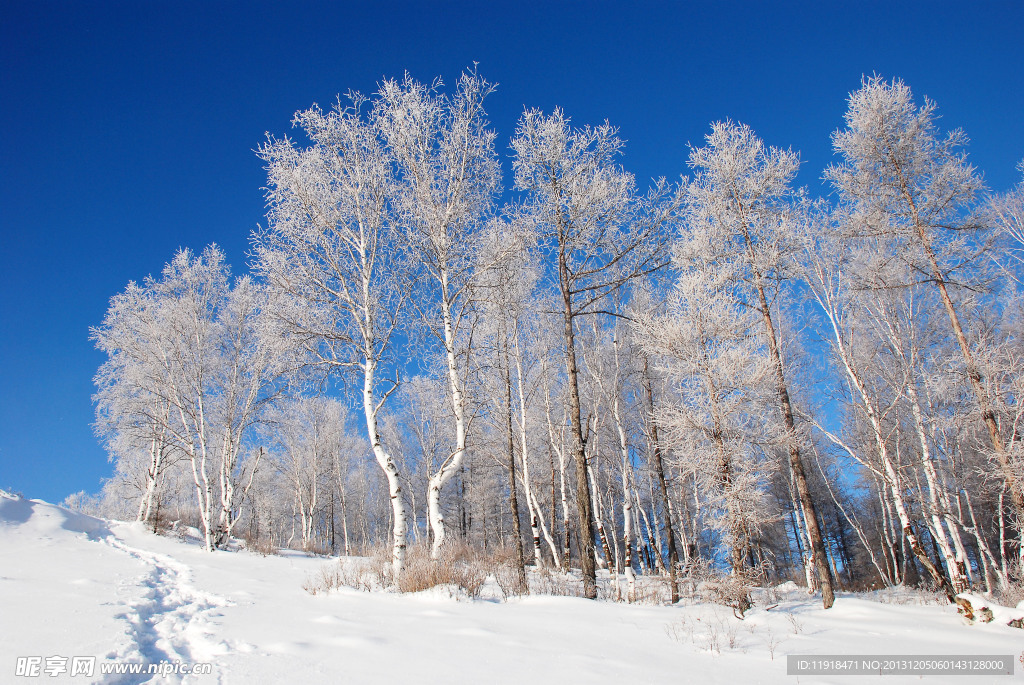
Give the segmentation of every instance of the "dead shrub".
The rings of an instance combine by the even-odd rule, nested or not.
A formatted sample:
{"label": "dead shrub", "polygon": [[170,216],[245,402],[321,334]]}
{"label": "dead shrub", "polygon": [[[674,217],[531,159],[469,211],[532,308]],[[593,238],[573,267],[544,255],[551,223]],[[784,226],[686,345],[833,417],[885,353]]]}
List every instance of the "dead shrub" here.
{"label": "dead shrub", "polygon": [[330,556],[331,552],[330,547],[321,541],[322,542],[310,541],[302,546],[302,551],[308,556]]}
{"label": "dead shrub", "polygon": [[529,586],[523,582],[518,565],[517,553],[514,548],[502,546],[491,550],[489,555],[481,560],[489,572],[494,578],[502,597],[506,601],[511,597],[518,597],[529,594]]}
{"label": "dead shrub", "polygon": [[1004,606],[1011,607],[1015,607],[1024,600],[1024,565],[1017,563],[1011,565],[1008,575],[1008,582],[1006,586],[997,588],[993,594],[997,603]]}
{"label": "dead shrub", "polygon": [[652,605],[660,605],[669,604],[671,600],[671,594],[669,584],[669,578],[659,575],[655,576],[638,576],[636,582],[636,591],[634,603]]}
{"label": "dead shrub", "polygon": [[370,592],[377,588],[385,588],[378,581],[378,572],[371,560],[361,559],[347,559],[322,566],[318,571],[308,576],[303,583],[303,588],[311,594],[315,595],[321,592],[328,592],[342,587],[346,587],[366,592]]}
{"label": "dead shrub", "polygon": [[440,586],[446,586],[451,590],[460,590],[470,599],[479,598],[488,575],[487,565],[474,556],[471,548],[465,545],[455,543],[446,546],[438,559],[432,559],[428,545],[413,545],[407,551],[404,569],[398,579],[396,590],[405,593],[418,592]]}
{"label": "dead shrub", "polygon": [[342,570],[340,564],[332,564],[322,566],[319,571],[307,576],[302,585],[303,589],[310,594],[316,595],[322,592],[329,592],[342,586]]}
{"label": "dead shrub", "polygon": [[582,581],[569,574],[551,570],[547,567],[542,567],[529,576],[529,589],[531,594],[538,595],[561,596],[582,597]]}
{"label": "dead shrub", "polygon": [[737,618],[743,618],[744,613],[752,607],[751,594],[757,579],[763,577],[762,568],[746,569],[739,573],[726,573],[712,565],[711,561],[706,559],[695,559],[686,568],[685,582],[690,585],[693,594],[698,600],[729,607]]}
{"label": "dead shrub", "polygon": [[273,540],[268,538],[264,538],[246,542],[246,548],[251,551],[265,557],[269,555],[277,555],[279,550]]}

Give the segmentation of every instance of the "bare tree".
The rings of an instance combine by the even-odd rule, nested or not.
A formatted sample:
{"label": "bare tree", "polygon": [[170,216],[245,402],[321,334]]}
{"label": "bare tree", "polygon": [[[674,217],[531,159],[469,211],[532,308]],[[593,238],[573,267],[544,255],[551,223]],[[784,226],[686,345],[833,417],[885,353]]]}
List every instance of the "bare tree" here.
{"label": "bare tree", "polygon": [[581,563],[585,597],[596,598],[596,572],[592,505],[587,473],[586,441],[581,413],[575,330],[578,317],[600,312],[607,297],[632,280],[666,265],[662,250],[667,243],[666,224],[676,209],[676,198],[670,186],[660,181],[646,199],[637,197],[634,179],[614,162],[624,146],[615,129],[607,123],[597,127],[573,128],[562,110],[556,110],[548,116],[537,110],[527,110],[521,117],[513,142],[516,189],[526,192],[519,218],[534,230],[560,293],[569,399],[570,443],[576,475],[576,497]]}
{"label": "bare tree", "polygon": [[705,146],[691,150],[689,164],[694,174],[686,198],[687,238],[676,249],[676,259],[681,264],[704,264],[730,271],[730,289],[737,302],[759,314],[763,323],[764,337],[775,378],[777,402],[785,426],[789,460],[812,552],[812,561],[820,581],[825,609],[831,607],[834,601],[832,582],[814,500],[807,482],[782,356],[781,332],[773,318],[772,300],[779,284],[785,280],[787,260],[792,247],[788,244],[786,219],[792,198],[791,183],[799,165],[799,156],[791,151],[766,147],[748,126],[726,121],[713,124]]}
{"label": "bare tree", "polygon": [[428,329],[441,344],[445,359],[455,437],[454,451],[430,474],[427,491],[428,520],[433,533],[432,556],[437,559],[447,536],[440,504],[442,488],[461,467],[466,450],[467,423],[466,386],[471,348],[464,340],[473,300],[471,289],[475,242],[487,219],[500,185],[500,169],[493,145],[495,134],[488,127],[482,102],[495,88],[472,70],[463,73],[453,94],[443,94],[439,78],[429,87],[406,76],[402,82],[387,80],[382,84],[376,110],[376,122],[399,168],[399,182],[395,185],[397,213],[404,229],[408,247],[425,272],[424,276],[429,282],[424,298],[413,301]]}
{"label": "bare tree", "polygon": [[402,572],[406,551],[407,518],[398,466],[381,442],[377,419],[390,394],[398,387],[397,379],[381,394],[379,372],[386,357],[407,290],[400,285],[403,269],[397,254],[398,238],[389,204],[394,188],[390,161],[374,125],[364,111],[365,99],[353,92],[346,107],[340,100],[328,114],[316,107],[297,113],[293,124],[302,128],[312,145],[304,148],[287,138],[270,138],[258,154],[267,163],[269,226],[254,235],[255,267],[280,298],[275,311],[283,333],[308,353],[310,362],[331,369],[351,369],[361,373],[362,405],[370,446],[388,483],[392,514],[392,563],[396,576]]}

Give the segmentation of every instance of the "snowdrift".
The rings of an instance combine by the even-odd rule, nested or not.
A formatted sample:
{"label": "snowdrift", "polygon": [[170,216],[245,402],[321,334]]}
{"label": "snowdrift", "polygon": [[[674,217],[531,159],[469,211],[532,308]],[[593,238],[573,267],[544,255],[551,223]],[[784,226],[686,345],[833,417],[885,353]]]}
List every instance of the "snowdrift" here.
{"label": "snowdrift", "polygon": [[[42,502],[1,494],[0,499],[0,653],[3,682],[73,682],[386,683],[411,679],[421,683],[678,683],[854,683],[862,678],[841,675],[787,676],[787,655],[1012,655],[1016,661],[1024,652],[1024,631],[993,622],[968,625],[954,608],[908,590],[861,596],[842,594],[829,612],[793,584],[774,589],[739,621],[727,608],[702,603],[665,607],[594,602],[571,597],[534,596],[503,602],[493,599],[464,601],[439,591],[402,595],[345,588],[313,596],[301,586],[332,560],[291,553],[265,557],[245,552],[206,553],[196,544],[151,534],[140,525],[101,521]],[[95,657],[92,678],[61,674],[11,678],[27,657],[55,657]],[[106,673],[116,665],[210,664],[210,674]],[[1020,662],[1015,676],[886,676],[883,682],[1020,682]]]}

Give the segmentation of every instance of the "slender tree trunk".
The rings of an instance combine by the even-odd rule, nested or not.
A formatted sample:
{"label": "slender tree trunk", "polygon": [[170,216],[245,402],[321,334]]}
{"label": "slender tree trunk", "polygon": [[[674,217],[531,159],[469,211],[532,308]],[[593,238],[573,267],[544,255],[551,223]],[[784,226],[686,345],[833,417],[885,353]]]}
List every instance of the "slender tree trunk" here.
{"label": "slender tree trunk", "polygon": [[505,388],[505,405],[507,440],[507,464],[509,479],[509,502],[512,518],[514,545],[516,556],[516,567],[520,591],[525,591],[528,586],[527,582],[517,494],[515,448],[515,439],[513,429],[513,420],[511,378],[510,366],[506,347],[502,372]]}
{"label": "slender tree trunk", "polygon": [[[978,523],[968,492],[964,490],[964,497],[972,523],[972,531],[975,537],[982,558],[988,558],[991,565],[991,571],[995,575],[997,586],[1001,589],[1005,589],[1008,585],[1008,577],[1003,546],[1006,542],[1002,527],[1002,514],[999,514],[1001,559],[1004,561],[1002,567],[996,559],[990,548]],[[1001,492],[998,505],[1001,512],[1003,503]]]}
{"label": "slender tree trunk", "polygon": [[[573,461],[575,468],[578,539],[584,598],[597,599],[595,552],[592,501],[587,473],[588,469],[583,432],[574,331],[574,315],[572,309],[571,295],[568,290],[568,286],[563,275],[564,327],[569,397],[569,406],[571,437],[570,445],[573,455]],[[564,273],[566,268],[564,255],[560,254],[560,272]]]}
{"label": "slender tree trunk", "polygon": [[[514,341],[515,349],[515,363],[517,375],[518,415],[518,424],[520,448],[520,456],[522,465],[521,478],[527,502],[532,537],[533,541],[534,563],[539,568],[543,563],[540,539],[540,528],[543,516],[542,511],[533,494],[529,466],[529,457],[527,423],[527,408],[524,376],[522,359],[517,330]],[[548,537],[545,529],[544,535]],[[555,558],[557,564],[557,554]]]}
{"label": "slender tree trunk", "polygon": [[650,415],[649,420],[649,437],[651,444],[652,456],[652,465],[658,480],[658,487],[662,502],[663,525],[666,537],[669,560],[669,574],[671,598],[671,604],[679,602],[679,595],[677,577],[679,558],[670,514],[668,489],[664,469],[654,405],[653,384],[650,374],[647,355],[643,355],[642,378]]}
{"label": "slender tree trunk", "polygon": [[460,468],[466,451],[467,424],[464,395],[455,352],[455,328],[451,308],[447,267],[442,265],[439,272],[446,365],[453,416],[455,420],[456,444],[453,453],[429,479],[427,504],[429,523],[433,532],[432,559],[438,559],[447,534],[440,505],[440,496],[442,488]]}
{"label": "slender tree trunk", "polygon": [[342,517],[342,525],[344,552],[345,556],[350,556],[351,552],[348,525],[347,506],[346,485],[344,475],[341,468],[341,460],[337,454],[334,459],[335,469],[335,476],[339,493]]}
{"label": "slender tree trunk", "polygon": [[377,426],[377,406],[374,394],[376,363],[373,358],[372,344],[367,344],[366,354],[364,360],[364,383],[363,394],[365,419],[373,453],[388,482],[392,519],[392,567],[396,582],[403,572],[406,553],[408,520],[402,495],[402,489],[397,467],[392,458],[386,451],[381,442]]}
{"label": "slender tree trunk", "polygon": [[[627,434],[620,409],[620,396],[616,388],[612,409],[618,436],[621,461],[621,472],[623,511],[623,525],[624,560],[622,569],[627,581],[627,597],[630,604],[636,600],[636,581],[632,563],[633,534],[632,525],[632,506],[631,467]],[[619,366],[618,351],[616,342],[616,379],[618,379]]]}
{"label": "slender tree trunk", "polygon": [[[549,436],[549,444],[555,451],[558,461],[559,490],[562,515],[563,544],[562,567],[568,573],[571,567],[571,530],[568,497],[565,477],[566,471],[566,463],[564,447],[560,440],[556,446],[557,437],[551,413],[550,396],[545,386],[545,414]],[[542,369],[542,373],[547,373],[547,369]]]}
{"label": "slender tree trunk", "polygon": [[799,448],[799,440],[796,432],[792,406],[784,374],[781,357],[769,306],[763,287],[758,278],[757,288],[760,309],[764,321],[771,363],[774,368],[776,379],[776,390],[789,444],[789,459],[811,547],[812,561],[816,570],[821,588],[824,608],[830,608],[834,603],[834,594],[831,575],[826,558],[824,544],[818,521],[816,509],[806,477]]}
{"label": "slender tree trunk", "polygon": [[155,437],[151,440],[150,451],[150,465],[147,471],[146,489],[141,500],[136,520],[139,522],[148,523],[150,519],[153,499],[157,484],[157,480],[160,474],[160,466],[162,459],[162,447],[157,447],[157,438]]}
{"label": "slender tree trunk", "polygon": [[[610,572],[614,574],[614,558],[611,551],[603,522],[602,510],[599,492],[594,475],[594,470],[588,463],[587,468],[586,477],[590,479],[590,491],[593,498],[592,505],[592,510],[594,513],[594,519],[598,534],[604,559],[604,565]],[[594,556],[595,563],[600,563],[595,546]]]}
{"label": "slender tree trunk", "polygon": [[953,589],[958,593],[967,591],[970,586],[964,562],[955,549],[950,537],[959,538],[958,532],[952,527],[948,536],[945,528],[941,500],[945,500],[942,483],[939,478],[933,462],[925,428],[924,420],[915,385],[912,379],[907,388],[907,394],[911,404],[915,427],[921,451],[920,458],[927,485],[926,491],[932,537],[940,550],[946,566]]}

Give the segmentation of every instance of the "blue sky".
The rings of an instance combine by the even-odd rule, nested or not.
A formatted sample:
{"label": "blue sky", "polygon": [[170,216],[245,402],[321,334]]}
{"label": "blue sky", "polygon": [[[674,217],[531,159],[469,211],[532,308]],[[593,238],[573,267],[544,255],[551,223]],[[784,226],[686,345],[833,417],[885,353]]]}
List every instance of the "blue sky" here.
{"label": "blue sky", "polygon": [[263,169],[253,152],[267,131],[284,134],[295,111],[350,89],[372,92],[379,78],[408,72],[422,81],[440,75],[452,84],[462,68],[476,61],[482,74],[501,85],[488,107],[504,151],[523,107],[562,107],[579,124],[610,120],[628,141],[624,163],[641,180],[684,173],[688,143],[700,144],[710,121],[727,117],[749,123],[768,143],[800,150],[804,163],[799,182],[821,194],[821,169],[831,161],[829,134],[841,125],[846,96],[866,73],[902,77],[916,93],[938,101],[943,127],[962,127],[972,139],[971,157],[994,190],[1005,190],[1020,178],[1015,166],[1024,156],[1024,2],[870,2],[830,3],[378,2],[328,3],[58,2],[9,0],[0,23],[0,486],[55,502],[77,490],[96,491],[112,470],[90,429],[92,377],[103,358],[90,344],[87,327],[100,323],[111,295],[160,268],[180,245],[198,250],[212,241],[222,245],[237,273],[244,270],[249,232],[263,220]]}

